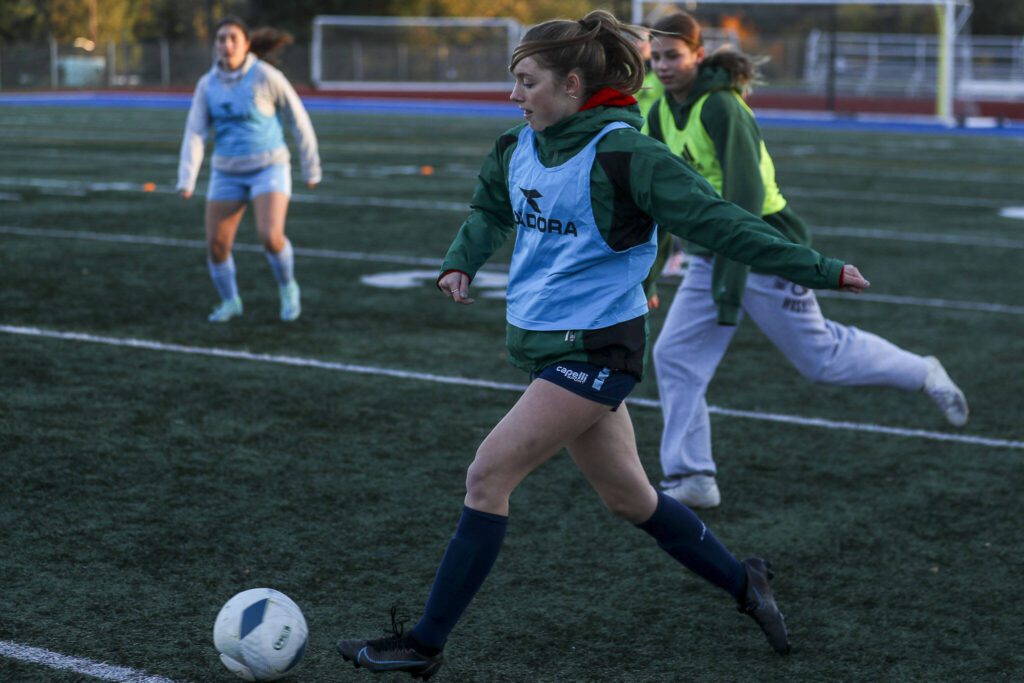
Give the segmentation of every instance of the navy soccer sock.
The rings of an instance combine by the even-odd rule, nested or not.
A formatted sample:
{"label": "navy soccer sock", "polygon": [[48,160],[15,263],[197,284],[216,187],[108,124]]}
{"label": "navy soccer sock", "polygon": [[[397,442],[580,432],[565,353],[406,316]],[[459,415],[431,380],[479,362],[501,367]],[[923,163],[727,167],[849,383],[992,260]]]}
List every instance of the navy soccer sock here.
{"label": "navy soccer sock", "polygon": [[464,506],[458,525],[438,569],[422,618],[413,628],[411,634],[415,644],[423,646],[424,654],[431,654],[443,648],[449,635],[490,571],[499,553],[506,531],[508,517],[478,511]]}
{"label": "navy soccer sock", "polygon": [[674,558],[696,574],[728,592],[739,601],[745,589],[746,573],[744,566],[718,540],[705,525],[689,508],[662,492],[658,492],[658,504],[651,518],[636,526],[655,538],[659,546]]}

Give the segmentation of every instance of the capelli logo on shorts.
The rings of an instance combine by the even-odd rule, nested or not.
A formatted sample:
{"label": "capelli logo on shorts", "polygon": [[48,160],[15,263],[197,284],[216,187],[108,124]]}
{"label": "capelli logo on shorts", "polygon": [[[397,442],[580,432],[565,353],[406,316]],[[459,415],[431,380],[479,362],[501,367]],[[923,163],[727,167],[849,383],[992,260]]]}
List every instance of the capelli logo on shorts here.
{"label": "capelli logo on shorts", "polygon": [[574,371],[563,366],[556,366],[555,371],[561,374],[568,379],[575,382],[583,384],[587,382],[589,378],[589,374],[581,371]]}

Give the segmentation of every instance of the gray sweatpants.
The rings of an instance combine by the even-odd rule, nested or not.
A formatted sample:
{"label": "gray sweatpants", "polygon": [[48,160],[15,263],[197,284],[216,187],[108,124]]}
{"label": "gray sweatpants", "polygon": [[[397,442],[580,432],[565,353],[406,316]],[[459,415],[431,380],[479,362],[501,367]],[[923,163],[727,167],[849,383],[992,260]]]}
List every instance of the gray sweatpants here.
{"label": "gray sweatpants", "polygon": [[[740,317],[748,316],[805,378],[818,383],[845,386],[885,386],[914,392],[922,388],[929,367],[923,357],[904,350],[881,337],[824,318],[812,291],[776,276],[749,273]],[[711,296],[712,260],[698,256],[692,260],[684,280],[667,313],[666,321],[653,350],[653,355],[664,422],[660,453],[665,479],[697,473],[715,474],[716,467],[712,454],[710,422],[704,394],[737,328],[717,324],[717,308]]]}

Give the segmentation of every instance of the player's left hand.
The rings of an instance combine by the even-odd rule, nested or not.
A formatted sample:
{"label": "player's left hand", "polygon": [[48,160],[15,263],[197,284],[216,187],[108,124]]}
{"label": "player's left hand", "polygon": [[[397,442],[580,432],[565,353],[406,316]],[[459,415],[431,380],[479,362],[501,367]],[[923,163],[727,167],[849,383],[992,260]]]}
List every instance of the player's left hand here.
{"label": "player's left hand", "polygon": [[308,188],[308,189],[312,190],[316,188],[319,183],[317,182],[310,181],[306,183]]}
{"label": "player's left hand", "polygon": [[863,277],[857,267],[851,264],[846,264],[843,268],[841,278],[841,291],[845,291],[857,294],[862,292],[870,287],[870,282]]}
{"label": "player's left hand", "polygon": [[438,288],[447,296],[451,297],[455,302],[466,305],[473,304],[475,300],[469,297],[469,291],[470,279],[468,275],[460,271],[451,271],[439,280],[437,283]]}
{"label": "player's left hand", "polygon": [[650,310],[655,310],[659,308],[660,304],[660,300],[659,295],[655,294],[648,299],[648,306]]}

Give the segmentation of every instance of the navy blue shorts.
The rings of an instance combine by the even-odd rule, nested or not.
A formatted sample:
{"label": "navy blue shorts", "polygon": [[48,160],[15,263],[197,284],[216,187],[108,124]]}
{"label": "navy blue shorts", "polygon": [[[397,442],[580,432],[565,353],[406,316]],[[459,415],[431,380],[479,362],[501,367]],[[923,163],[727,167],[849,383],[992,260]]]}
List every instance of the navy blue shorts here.
{"label": "navy blue shorts", "polygon": [[532,379],[544,379],[589,400],[612,406],[613,412],[623,402],[636,385],[638,381],[635,376],[623,371],[615,371],[605,367],[583,362],[562,361],[551,365],[532,375]]}

